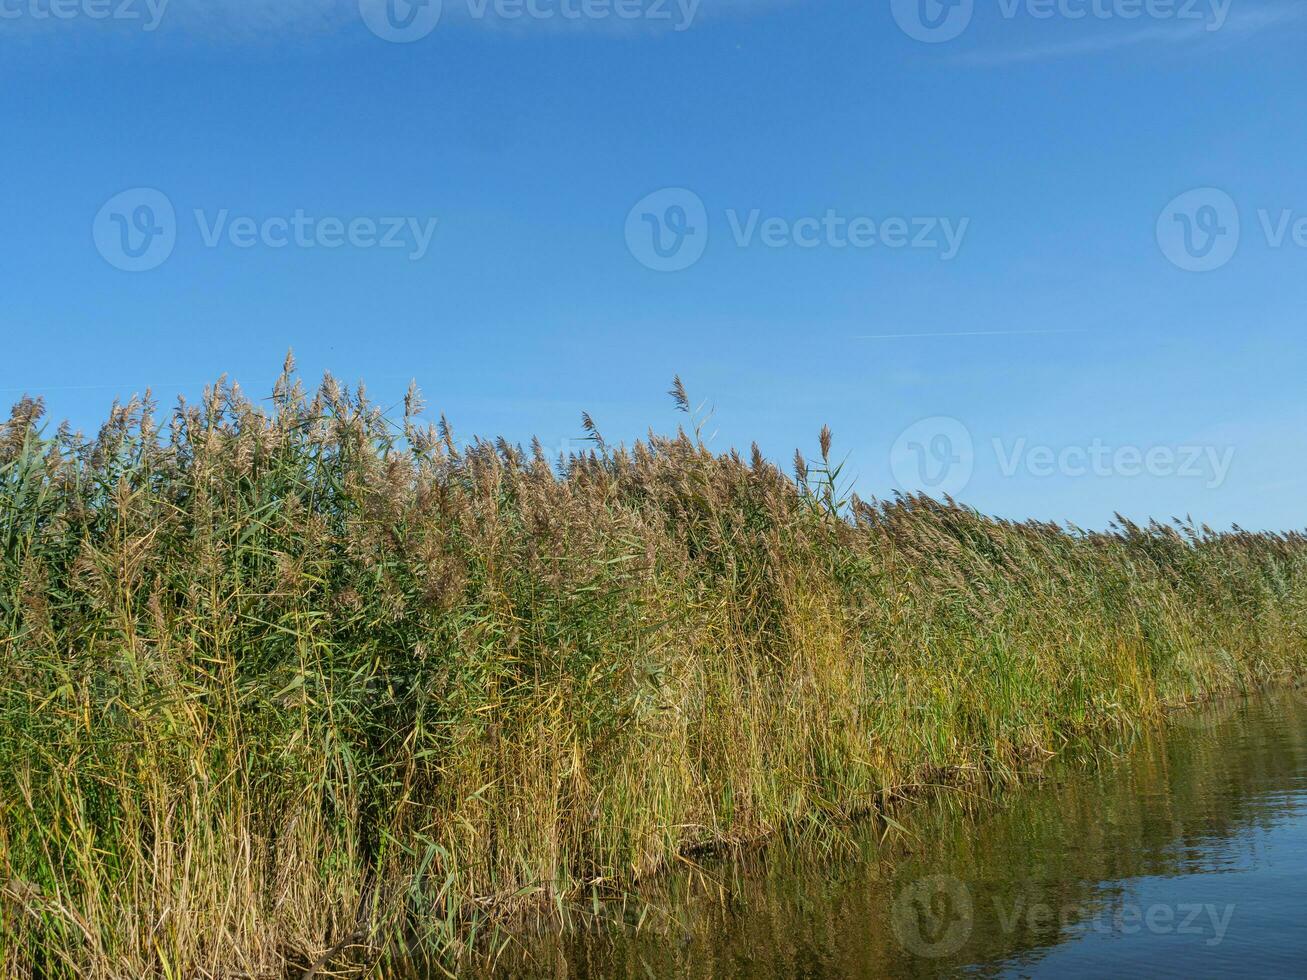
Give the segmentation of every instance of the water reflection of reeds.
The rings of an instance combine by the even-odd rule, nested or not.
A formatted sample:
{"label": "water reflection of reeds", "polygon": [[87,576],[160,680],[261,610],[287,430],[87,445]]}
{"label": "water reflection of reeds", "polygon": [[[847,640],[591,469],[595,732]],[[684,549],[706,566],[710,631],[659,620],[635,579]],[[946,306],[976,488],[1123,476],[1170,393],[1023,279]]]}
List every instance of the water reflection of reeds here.
{"label": "water reflection of reeds", "polygon": [[[844,836],[795,839],[694,872],[681,872],[627,900],[624,910],[604,908],[597,919],[578,915],[571,940],[542,932],[516,946],[498,965],[498,973],[547,976],[827,977],[932,976],[963,970],[984,977],[1015,961],[1027,969],[1060,943],[1096,931],[1149,928],[1140,915],[1156,911],[1158,921],[1177,929],[1193,910],[1149,908],[1134,886],[1140,880],[1207,872],[1250,861],[1251,836],[1293,816],[1301,805],[1307,761],[1307,707],[1291,695],[1233,702],[1216,725],[1172,724],[1143,732],[1121,746],[1122,757],[1067,761],[1050,767],[1043,780],[988,798],[945,792],[894,811],[905,833],[867,821]],[[964,943],[954,952],[926,956],[905,947],[893,924],[895,899],[915,882],[941,875],[966,889],[971,919]],[[940,937],[957,908],[942,910]],[[1208,927],[1205,910],[1191,928]]]}

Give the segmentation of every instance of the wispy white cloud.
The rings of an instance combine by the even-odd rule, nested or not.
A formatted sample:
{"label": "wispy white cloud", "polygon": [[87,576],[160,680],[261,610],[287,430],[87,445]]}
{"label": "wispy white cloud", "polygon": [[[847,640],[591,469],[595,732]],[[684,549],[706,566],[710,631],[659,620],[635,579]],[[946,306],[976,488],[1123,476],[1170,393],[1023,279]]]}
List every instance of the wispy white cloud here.
{"label": "wispy white cloud", "polygon": [[1285,4],[1235,9],[1214,28],[1214,21],[1204,20],[1160,23],[1130,31],[1101,31],[1093,35],[1067,40],[1020,46],[977,50],[956,55],[953,62],[972,67],[1004,67],[1018,64],[1084,56],[1143,46],[1189,47],[1199,51],[1202,44],[1229,43],[1267,30],[1307,19],[1307,2],[1294,2]]}

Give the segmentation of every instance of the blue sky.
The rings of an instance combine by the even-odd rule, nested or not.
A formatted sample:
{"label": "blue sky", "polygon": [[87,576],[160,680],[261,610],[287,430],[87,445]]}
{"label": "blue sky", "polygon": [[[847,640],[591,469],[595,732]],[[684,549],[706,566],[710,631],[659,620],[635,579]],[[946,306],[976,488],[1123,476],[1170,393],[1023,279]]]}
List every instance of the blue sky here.
{"label": "blue sky", "polygon": [[712,408],[715,446],[758,444],[778,460],[811,449],[824,422],[863,496],[886,496],[896,487],[948,490],[985,511],[1103,526],[1117,510],[1133,517],[1189,515],[1217,526],[1300,527],[1307,454],[1302,376],[1307,346],[1307,168],[1307,3],[1227,0],[952,0],[532,0],[445,0],[440,12],[377,1],[57,0],[0,0],[0,74],[6,174],[0,193],[9,234],[0,237],[0,399],[43,393],[54,416],[94,430],[112,400],[152,386],[166,404],[224,372],[266,394],[289,347],[310,380],[326,369],[395,403],[412,377],[458,433],[576,441],[587,409],[611,443],[680,422],[665,392],[674,372]]}

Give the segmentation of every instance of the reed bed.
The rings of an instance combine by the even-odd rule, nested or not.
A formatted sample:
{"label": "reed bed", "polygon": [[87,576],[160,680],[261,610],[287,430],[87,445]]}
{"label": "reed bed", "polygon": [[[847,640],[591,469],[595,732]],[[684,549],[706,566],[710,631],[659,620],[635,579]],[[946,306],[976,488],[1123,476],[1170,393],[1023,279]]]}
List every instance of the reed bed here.
{"label": "reed bed", "polygon": [[[149,399],[116,407],[94,440],[45,425],[41,403],[24,399],[0,431],[0,972],[11,977],[273,977],[424,951],[449,964],[516,916],[627,888],[696,849],[750,842],[785,829],[861,814],[924,785],[1013,778],[1070,739],[1147,721],[1168,705],[1302,674],[1307,655],[1307,537],[1120,520],[1107,532],[999,520],[919,495],[869,502],[842,495],[828,430],[791,475],[760,456],[710,452],[694,423],[628,447],[608,445],[587,417],[594,450],[557,459],[501,441],[456,442],[447,425],[427,426],[415,390],[395,419],[329,378],[310,395],[287,368],[270,399],[255,403],[224,382],[158,421]],[[679,409],[692,408],[678,380],[671,392]]]}

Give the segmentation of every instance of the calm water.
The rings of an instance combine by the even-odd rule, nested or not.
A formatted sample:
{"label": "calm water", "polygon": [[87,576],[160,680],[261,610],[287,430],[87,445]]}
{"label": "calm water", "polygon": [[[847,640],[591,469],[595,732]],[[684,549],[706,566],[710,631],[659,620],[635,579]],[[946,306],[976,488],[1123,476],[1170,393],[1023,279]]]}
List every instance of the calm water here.
{"label": "calm water", "polygon": [[813,978],[945,975],[1095,977],[1307,976],[1307,695],[1285,693],[1186,714],[1103,759],[1061,763],[1043,781],[1004,795],[1000,807],[956,795],[898,814],[916,837],[878,843],[883,827],[864,825],[839,845],[777,847],[747,861],[720,861],[672,876],[645,902],[603,911],[608,926],[577,924],[568,940],[534,939],[501,960],[498,974],[553,977]]}

